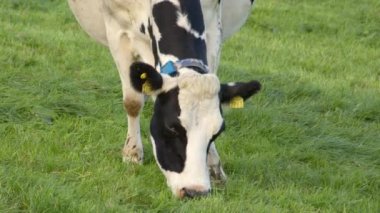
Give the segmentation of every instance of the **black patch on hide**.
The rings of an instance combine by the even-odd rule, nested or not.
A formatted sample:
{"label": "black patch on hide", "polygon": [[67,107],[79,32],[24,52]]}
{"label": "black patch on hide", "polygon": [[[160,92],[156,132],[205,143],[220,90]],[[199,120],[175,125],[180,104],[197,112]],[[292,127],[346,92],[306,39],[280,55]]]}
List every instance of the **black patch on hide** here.
{"label": "black patch on hide", "polygon": [[181,112],[178,100],[179,89],[175,88],[165,93],[158,95],[155,103],[153,116],[151,122],[150,130],[155,144],[157,159],[162,169],[169,171],[180,173],[183,171],[186,159],[187,133],[184,127],[180,123],[179,116]]}
{"label": "black patch on hide", "polygon": [[161,2],[153,6],[153,10],[152,13],[156,24],[161,34],[161,38],[158,42],[158,48],[161,53],[176,56],[179,60],[189,58],[193,58],[201,60],[205,64],[207,65],[207,50],[205,40],[196,37],[192,34],[188,32],[183,28],[177,25],[177,15],[179,11],[181,13],[186,12],[194,30],[204,33],[204,24],[203,17],[199,0],[181,0],[181,8],[179,8],[167,1]]}

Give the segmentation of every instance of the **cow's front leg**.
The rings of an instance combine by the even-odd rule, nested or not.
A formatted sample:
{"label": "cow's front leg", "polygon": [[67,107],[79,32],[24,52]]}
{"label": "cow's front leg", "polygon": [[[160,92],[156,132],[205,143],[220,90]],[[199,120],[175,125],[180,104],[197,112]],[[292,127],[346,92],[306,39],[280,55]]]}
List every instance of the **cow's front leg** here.
{"label": "cow's front leg", "polygon": [[128,33],[128,30],[123,28],[118,22],[118,21],[111,16],[106,15],[105,22],[107,33],[107,37],[109,48],[117,67],[120,77],[122,85],[123,103],[125,109],[127,113],[128,127],[127,137],[122,152],[124,162],[132,162],[141,164],[143,161],[143,146],[141,141],[140,128],[140,111],[144,104],[144,99],[143,95],[135,91],[130,84],[129,70],[130,66],[133,61],[134,52],[132,43],[133,41]]}
{"label": "cow's front leg", "polygon": [[207,159],[207,165],[208,165],[211,176],[213,178],[217,181],[219,181],[222,183],[226,182],[227,178],[227,177],[225,174],[221,164],[219,155],[216,149],[214,142],[212,142],[212,144],[210,146]]}
{"label": "cow's front leg", "polygon": [[132,162],[142,164],[143,160],[143,146],[141,141],[140,126],[140,121],[139,114],[140,110],[143,106],[144,100],[137,96],[130,96],[130,92],[125,92],[129,95],[125,95],[123,99],[124,107],[127,113],[128,127],[127,137],[122,151],[123,157],[123,162]]}

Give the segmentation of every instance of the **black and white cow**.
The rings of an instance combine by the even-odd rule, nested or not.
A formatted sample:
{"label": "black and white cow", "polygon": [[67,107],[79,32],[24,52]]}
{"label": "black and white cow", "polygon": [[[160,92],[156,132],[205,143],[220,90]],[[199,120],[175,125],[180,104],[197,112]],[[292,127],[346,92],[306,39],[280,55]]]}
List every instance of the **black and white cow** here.
{"label": "black and white cow", "polygon": [[[68,0],[71,8],[82,27],[94,38],[108,47],[114,59],[121,78],[124,106],[128,115],[128,135],[123,151],[123,161],[142,163],[143,157],[143,148],[141,140],[139,114],[144,104],[144,95],[152,95],[155,99],[154,111],[150,127],[151,139],[156,160],[165,177],[174,195],[181,198],[208,194],[210,190],[210,174],[218,180],[225,181],[225,177],[214,142],[217,137],[224,129],[224,122],[220,105],[234,100],[243,101],[261,89],[259,82],[220,84],[216,74],[222,40],[230,36],[243,24],[249,13],[252,0],[96,0]],[[223,16],[228,13],[229,20],[223,21]],[[229,8],[223,7],[223,3],[230,4]],[[237,11],[233,8],[245,9]]]}

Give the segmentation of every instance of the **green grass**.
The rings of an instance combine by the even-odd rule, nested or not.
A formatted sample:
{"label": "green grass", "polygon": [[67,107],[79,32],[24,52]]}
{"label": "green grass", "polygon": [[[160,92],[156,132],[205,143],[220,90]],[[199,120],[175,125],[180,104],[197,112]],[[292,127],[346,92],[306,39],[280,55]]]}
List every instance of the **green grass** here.
{"label": "green grass", "polygon": [[216,142],[229,179],[225,186],[215,186],[212,195],[203,199],[181,201],[173,198],[154,160],[148,136],[148,128],[152,105],[148,103],[142,116],[142,130],[145,149],[145,162],[143,166],[126,165],[121,162],[121,150],[126,134],[126,122],[122,104],[119,78],[108,50],[87,37],[73,18],[65,1],[51,0],[1,0],[0,8],[0,212],[120,212],[141,211],[164,212],[176,211],[181,212],[380,212],[380,3],[376,0],[317,1],[273,0],[257,1],[257,7],[242,30],[224,45],[219,75],[223,81],[258,79],[263,83],[263,91],[245,104],[247,108],[240,110],[225,109],[227,130]]}

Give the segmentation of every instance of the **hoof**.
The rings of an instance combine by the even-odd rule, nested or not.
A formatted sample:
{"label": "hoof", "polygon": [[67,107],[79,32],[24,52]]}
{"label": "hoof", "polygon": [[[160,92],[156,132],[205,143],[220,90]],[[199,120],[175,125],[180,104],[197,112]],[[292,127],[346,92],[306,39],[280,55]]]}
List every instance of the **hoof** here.
{"label": "hoof", "polygon": [[212,180],[216,183],[223,184],[225,184],[227,180],[227,177],[221,165],[220,164],[216,166],[210,166],[209,169]]}
{"label": "hoof", "polygon": [[128,139],[122,151],[123,158],[123,162],[126,163],[130,163],[142,164],[143,162],[143,151],[142,147],[137,146],[136,143],[133,143]]}
{"label": "hoof", "polygon": [[132,156],[123,154],[123,155],[122,159],[124,163],[133,163],[142,165],[143,164],[143,160],[142,157],[136,156],[137,155]]}

